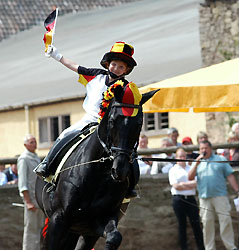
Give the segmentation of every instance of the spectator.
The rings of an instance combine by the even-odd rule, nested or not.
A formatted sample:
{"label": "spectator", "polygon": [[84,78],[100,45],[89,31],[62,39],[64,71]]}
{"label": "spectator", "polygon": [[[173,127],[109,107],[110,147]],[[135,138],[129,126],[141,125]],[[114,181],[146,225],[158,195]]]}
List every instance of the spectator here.
{"label": "spectator", "polygon": [[236,124],[235,122],[232,126],[231,131],[235,133],[238,138],[239,136],[239,123],[237,122]]}
{"label": "spectator", "polygon": [[216,154],[219,155],[224,156],[224,154],[225,150],[220,148],[219,147],[216,151]]}
{"label": "spectator", "polygon": [[18,186],[21,197],[22,196],[24,203],[24,223],[23,246],[22,250],[40,250],[40,233],[42,228],[44,224],[44,215],[37,203],[35,197],[35,182],[37,176],[33,173],[33,169],[40,163],[40,159],[35,152],[37,147],[37,143],[35,137],[31,135],[27,135],[24,139],[25,150],[20,156],[17,161],[18,173]]}
{"label": "spectator", "polygon": [[[178,221],[178,227],[179,239],[180,245],[182,250],[188,249],[187,242],[187,235],[186,231],[187,227],[187,217],[189,218],[193,231],[197,247],[198,250],[202,250],[204,249],[202,229],[201,230],[200,222],[199,211],[196,199],[195,200],[196,188],[196,180],[188,181],[188,173],[191,167],[185,163],[187,162],[177,162],[169,171],[169,182],[172,187],[171,189],[173,206],[174,211]],[[176,152],[176,159],[181,159],[186,160],[186,152],[180,147]]]}
{"label": "spectator", "polygon": [[181,143],[177,142],[177,141],[179,134],[177,129],[173,127],[171,128],[169,128],[167,133],[169,138],[172,140],[173,144],[173,146],[181,146]]}
{"label": "spectator", "polygon": [[18,180],[18,177],[17,164],[11,164],[9,168],[8,166],[8,168],[4,170],[5,175],[6,173],[7,179],[7,184],[16,184]]}
{"label": "spectator", "polygon": [[[168,173],[170,169],[176,163],[172,162],[167,162],[159,161],[161,162],[154,161],[152,165],[152,166],[150,174],[152,175],[160,173]],[[162,148],[171,147],[173,146],[173,143],[171,139],[167,137],[165,138],[163,138],[161,142],[161,146]],[[176,156],[172,153],[161,153],[163,154],[155,155],[155,157],[157,157],[167,159],[174,159],[175,157]]]}
{"label": "spectator", "polygon": [[[227,160],[232,161],[238,161],[234,163],[229,164],[234,167],[238,167],[239,165],[238,163],[239,159],[239,149],[237,148],[230,148],[228,149],[224,149],[224,153],[223,154]],[[231,131],[229,134],[227,142],[230,143],[232,143],[238,141],[238,138],[235,132]]]}
{"label": "spectator", "polygon": [[[193,145],[192,139],[189,137],[184,137],[182,140],[182,145],[184,146]],[[190,151],[192,152],[187,152],[186,155],[186,159],[196,159],[199,155],[198,153],[194,152]],[[191,165],[191,163],[187,163],[190,165]]]}
{"label": "spectator", "polygon": [[182,140],[182,145],[188,146],[186,145],[192,145],[193,143],[191,137],[184,137]]}
{"label": "spectator", "polygon": [[197,133],[197,140],[198,146],[202,140],[203,141],[208,140],[208,136],[206,132],[200,131]]}
{"label": "spectator", "polygon": [[229,200],[227,196],[227,179],[237,195],[238,195],[238,185],[233,174],[233,170],[228,163],[217,163],[211,161],[221,161],[226,159],[224,157],[213,154],[211,142],[207,141],[201,141],[199,145],[200,153],[196,163],[193,164],[191,169],[188,174],[189,180],[194,180],[197,176],[197,185],[200,201],[200,213],[203,225],[204,246],[207,250],[216,249],[215,242],[215,213],[219,217],[220,233],[221,237],[226,249],[236,249],[234,242],[234,235],[230,213],[231,208]]}
{"label": "spectator", "polygon": [[6,165],[0,164],[0,186],[3,185],[7,184],[7,177],[5,173],[4,174],[5,166]]}
{"label": "spectator", "polygon": [[[139,165],[140,175],[149,174],[150,174],[150,173],[152,162],[139,160],[138,163]],[[139,147],[137,148],[142,149],[147,149],[148,147],[148,137],[146,135],[142,134],[141,133],[139,140]],[[152,157],[151,155],[147,155],[145,156],[141,156],[144,157]]]}

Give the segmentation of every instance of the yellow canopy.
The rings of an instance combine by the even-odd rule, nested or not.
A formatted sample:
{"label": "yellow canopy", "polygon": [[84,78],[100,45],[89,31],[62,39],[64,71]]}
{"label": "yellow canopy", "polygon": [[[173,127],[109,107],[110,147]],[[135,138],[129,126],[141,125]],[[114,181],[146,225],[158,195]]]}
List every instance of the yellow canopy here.
{"label": "yellow canopy", "polygon": [[188,112],[191,107],[194,112],[224,112],[239,111],[239,59],[234,59],[229,61],[228,61],[204,68],[185,74],[145,86],[140,88],[140,92],[143,93],[157,89],[161,89],[149,101],[144,104],[143,108],[145,113],[160,112]]}

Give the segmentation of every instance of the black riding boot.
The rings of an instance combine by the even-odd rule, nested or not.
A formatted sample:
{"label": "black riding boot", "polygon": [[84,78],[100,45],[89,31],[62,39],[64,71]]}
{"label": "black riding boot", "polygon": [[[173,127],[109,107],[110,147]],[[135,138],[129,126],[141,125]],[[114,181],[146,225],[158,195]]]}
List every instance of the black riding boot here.
{"label": "black riding boot", "polygon": [[61,140],[58,138],[55,142],[45,158],[43,160],[34,170],[35,173],[40,177],[45,178],[49,176],[51,171],[50,172],[50,167],[49,167],[53,160],[59,153],[59,152],[62,147],[60,144]]}
{"label": "black riding boot", "polygon": [[136,191],[135,188],[135,187],[139,180],[140,174],[138,162],[136,159],[130,164],[131,166],[131,173],[129,187],[126,195],[125,198],[136,198],[138,196]]}
{"label": "black riding boot", "polygon": [[68,132],[62,139],[57,139],[48,153],[48,154],[44,159],[34,170],[35,173],[39,176],[43,178],[45,178],[47,177],[55,171],[57,169],[53,169],[52,166],[58,164],[52,164],[54,160],[54,163],[55,162],[60,153],[64,151],[63,150],[67,144],[71,144],[69,143],[75,139],[80,133],[79,131]]}

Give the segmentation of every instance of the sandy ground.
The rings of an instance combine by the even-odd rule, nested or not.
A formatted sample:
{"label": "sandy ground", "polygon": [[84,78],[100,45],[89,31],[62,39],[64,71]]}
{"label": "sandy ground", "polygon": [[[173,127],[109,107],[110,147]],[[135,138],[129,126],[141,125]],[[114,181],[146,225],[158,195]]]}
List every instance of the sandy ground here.
{"label": "sandy ground", "polygon": [[[123,236],[123,240],[119,250],[175,250],[179,249],[177,235],[177,222],[171,206],[171,197],[167,177],[166,179],[150,178],[140,180],[141,199],[132,200],[126,215],[119,223],[119,229]],[[21,250],[22,235],[23,229],[23,209],[18,207],[14,207],[10,204],[14,202],[21,203],[21,200],[18,194],[17,187],[13,187],[9,188],[0,188],[0,250]],[[233,206],[233,222],[236,242],[238,247],[239,233],[239,216]],[[191,250],[197,249],[195,248],[191,227],[188,225],[188,241]],[[225,250],[219,236],[218,226],[216,237],[217,250]],[[95,250],[104,250],[104,239],[100,239],[97,243]]]}

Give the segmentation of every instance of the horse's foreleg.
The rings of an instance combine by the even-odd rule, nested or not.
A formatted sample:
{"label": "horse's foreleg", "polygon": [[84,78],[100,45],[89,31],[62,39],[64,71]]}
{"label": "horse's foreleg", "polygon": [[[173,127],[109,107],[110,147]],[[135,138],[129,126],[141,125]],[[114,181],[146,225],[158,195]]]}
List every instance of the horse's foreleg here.
{"label": "horse's foreleg", "polygon": [[76,246],[75,250],[92,250],[95,244],[99,237],[89,236],[80,236],[78,240],[77,246]]}
{"label": "horse's foreleg", "polygon": [[121,243],[122,239],[121,233],[119,232],[117,228],[116,221],[113,219],[109,221],[105,228],[106,237],[106,241],[105,250],[117,250],[119,247]]}
{"label": "horse's foreleg", "polygon": [[64,215],[63,210],[58,209],[55,213],[54,213],[50,219],[50,223],[49,223],[47,239],[48,250],[54,250],[65,249],[61,247],[63,246],[62,245],[65,241],[65,237],[67,237],[68,233],[68,227],[64,221]]}
{"label": "horse's foreleg", "polygon": [[65,232],[64,238],[62,240],[61,245],[60,243],[61,247],[60,249],[65,250],[76,250],[76,248],[74,247],[76,247],[79,236],[78,234],[74,234],[74,233],[67,231],[69,232]]}

